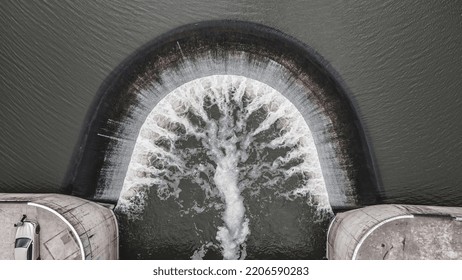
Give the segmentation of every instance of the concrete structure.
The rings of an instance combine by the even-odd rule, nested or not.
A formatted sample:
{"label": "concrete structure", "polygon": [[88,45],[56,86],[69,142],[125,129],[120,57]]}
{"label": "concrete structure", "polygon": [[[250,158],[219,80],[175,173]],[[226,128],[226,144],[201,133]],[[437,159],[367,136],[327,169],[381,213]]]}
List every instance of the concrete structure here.
{"label": "concrete structure", "polygon": [[118,259],[118,227],[116,219],[111,210],[96,203],[75,197],[57,194],[0,194],[0,259],[14,259],[14,246],[16,229],[13,224],[18,222],[23,214],[27,215],[27,220],[33,220],[38,222],[40,226],[40,256],[42,260],[63,259],[81,260],[86,259]]}
{"label": "concrete structure", "polygon": [[416,206],[408,205],[376,205],[337,214],[329,228],[327,242],[327,258],[332,260],[339,259],[457,259],[462,259],[462,208],[455,207]]}

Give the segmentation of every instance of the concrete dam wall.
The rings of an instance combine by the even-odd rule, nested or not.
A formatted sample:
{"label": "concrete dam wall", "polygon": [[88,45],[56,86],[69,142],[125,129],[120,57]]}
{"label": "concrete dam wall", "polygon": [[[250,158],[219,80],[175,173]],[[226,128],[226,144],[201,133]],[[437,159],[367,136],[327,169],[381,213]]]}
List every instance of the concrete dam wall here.
{"label": "concrete dam wall", "polygon": [[230,20],[219,20],[194,23],[179,27],[153,39],[126,58],[102,83],[87,115],[61,192],[95,201],[116,204],[115,210],[121,229],[121,251],[124,258],[139,259],[206,259],[222,257],[226,259],[299,258],[304,259],[324,257],[325,232],[334,209],[351,209],[359,206],[375,204],[381,201],[381,187],[374,160],[351,94],[341,78],[325,59],[309,46],[278,30],[254,23]]}
{"label": "concrete dam wall", "polygon": [[[349,208],[377,203],[379,187],[373,160],[350,94],[334,69],[317,53],[310,47],[283,33],[266,26],[248,22],[232,21],[210,21],[183,26],[156,38],[139,49],[118,66],[100,87],[92,108],[88,112],[85,124],[64,184],[63,192],[92,200],[114,203],[123,195],[124,182],[129,171],[129,160],[135,152],[135,145],[142,127],[152,110],[160,111],[154,107],[170,93],[185,86],[191,91],[191,82],[216,75],[224,77],[245,77],[246,84],[256,81],[276,91],[289,100],[302,115],[312,133],[325,181],[330,203],[335,208]],[[220,83],[224,93],[233,92],[239,88],[232,84]],[[191,99],[195,95],[188,92],[182,99]],[[206,119],[199,124],[202,129],[208,123]],[[151,136],[149,140],[153,142],[158,141]],[[245,92],[252,92],[247,86]],[[188,115],[192,112],[188,106]],[[211,86],[203,86],[208,90]]]}
{"label": "concrete dam wall", "polygon": [[332,222],[329,229],[327,244],[327,258],[331,260],[354,259],[393,259],[397,260],[412,259],[416,260],[423,259],[462,259],[462,207],[454,207],[422,206],[404,205],[375,205],[338,214]]}
{"label": "concrete dam wall", "polygon": [[16,230],[14,224],[18,222],[22,215],[26,215],[28,220],[37,222],[40,226],[40,240],[39,244],[40,254],[40,259],[44,260],[63,259],[81,260],[100,259],[118,259],[118,227],[116,219],[112,211],[96,203],[79,198],[58,194],[0,194],[0,259],[14,259],[15,238]]}

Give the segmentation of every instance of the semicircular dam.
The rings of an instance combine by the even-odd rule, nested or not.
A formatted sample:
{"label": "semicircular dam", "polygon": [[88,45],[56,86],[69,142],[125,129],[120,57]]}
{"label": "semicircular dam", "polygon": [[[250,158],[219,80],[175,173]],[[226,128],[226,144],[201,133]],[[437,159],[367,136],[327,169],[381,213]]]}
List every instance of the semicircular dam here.
{"label": "semicircular dam", "polygon": [[105,80],[90,111],[64,185],[66,192],[93,200],[115,203],[121,231],[121,258],[223,258],[227,259],[302,258],[321,258],[324,253],[325,235],[333,210],[376,203],[378,186],[373,164],[361,126],[345,88],[329,65],[309,47],[278,31],[261,25],[231,21],[212,21],[181,27],[153,40],[129,57]]}

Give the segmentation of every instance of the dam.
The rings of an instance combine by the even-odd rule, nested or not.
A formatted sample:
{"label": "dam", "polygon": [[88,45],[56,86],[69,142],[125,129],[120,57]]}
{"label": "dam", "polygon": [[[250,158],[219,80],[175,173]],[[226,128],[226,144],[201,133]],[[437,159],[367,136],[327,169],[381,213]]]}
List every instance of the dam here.
{"label": "dam", "polygon": [[[462,208],[455,207],[422,206],[410,205],[374,205],[337,214],[332,220],[327,233],[326,250],[326,259],[331,260],[436,260],[462,259]],[[98,259],[115,260],[119,259],[118,224],[112,210],[93,202],[59,194],[0,194],[0,259],[14,259],[15,235],[17,229],[15,225],[23,214],[28,220],[40,224],[40,237],[38,241],[40,260],[93,260]]]}
{"label": "dam", "polygon": [[[120,227],[122,256],[129,259],[215,259],[320,258],[324,256],[324,245],[329,222],[336,212],[381,203],[385,194],[372,151],[383,152],[383,148],[371,149],[368,129],[388,131],[382,125],[363,127],[363,121],[370,121],[363,104],[356,102],[369,100],[370,92],[361,96],[352,93],[332,66],[308,44],[317,41],[298,40],[300,34],[282,31],[256,23],[227,20],[193,23],[156,33],[153,40],[140,40],[135,46],[145,43],[140,49],[125,52],[122,58],[110,64],[100,77],[107,78],[87,95],[84,103],[66,100],[68,105],[87,110],[87,117],[69,125],[69,132],[81,123],[82,131],[65,176],[55,175],[53,183],[35,186],[36,180],[49,178],[45,175],[23,183],[2,185],[12,189],[27,185],[39,188],[62,186],[61,192],[95,202],[112,204]],[[62,258],[98,258],[102,254],[85,252],[86,241],[77,230],[65,223],[69,230],[59,229],[70,248]],[[44,233],[48,257],[59,257],[52,244],[59,241]],[[383,244],[385,258],[393,257],[397,244]],[[361,250],[369,239],[365,238],[352,257],[365,258]],[[376,98],[371,98],[372,111],[382,108]],[[35,218],[43,214],[26,208],[27,216]],[[28,201],[25,205],[46,210],[40,203]],[[47,154],[32,144],[30,149],[43,156]],[[60,134],[47,132],[55,136],[53,143],[61,143]],[[378,87],[381,97],[387,96],[385,87]],[[14,182],[22,176],[4,176]],[[7,112],[14,115],[15,110],[9,108]],[[72,94],[78,99],[85,94]],[[7,162],[16,163],[9,155]],[[56,183],[59,178],[64,180],[61,185]],[[107,69],[114,69],[107,77]],[[93,106],[87,104],[93,97]],[[56,111],[43,110],[44,114]]]}
{"label": "dam", "polygon": [[316,51],[294,38],[270,27],[248,22],[224,20],[203,22],[182,26],[152,40],[127,57],[103,82],[89,112],[62,188],[64,193],[95,201],[114,204],[121,231],[121,251],[126,258],[166,259],[318,259],[324,255],[324,245],[317,238],[324,239],[328,224],[335,209],[345,209],[380,202],[380,184],[375,169],[375,164],[349,92],[336,72]]}
{"label": "dam", "polygon": [[337,214],[331,223],[328,231],[326,257],[330,260],[359,260],[363,259],[370,260],[426,260],[441,260],[462,259],[462,207],[454,207],[425,206],[409,205],[374,205]]}
{"label": "dam", "polygon": [[15,225],[24,214],[27,221],[33,221],[39,225],[39,241],[33,246],[39,246],[41,260],[92,260],[101,259],[112,260],[119,259],[118,227],[116,218],[111,210],[96,203],[79,198],[58,194],[9,194],[1,193],[0,198],[0,259],[15,259],[14,253],[16,229]]}
{"label": "dam", "polygon": [[[26,1],[1,1],[1,82],[0,193],[64,193],[115,204],[121,194],[139,132],[136,128],[129,132],[131,124],[142,128],[143,118],[122,118],[125,111],[137,112],[147,117],[160,99],[187,83],[216,75],[238,76],[265,84],[282,94],[286,91],[277,85],[280,78],[265,71],[279,64],[296,77],[304,67],[296,67],[284,53],[313,54],[299,56],[301,64],[312,65],[332,78],[316,80],[332,84],[346,94],[343,103],[352,104],[355,113],[348,123],[358,123],[376,159],[359,167],[342,161],[345,157],[334,153],[317,153],[324,178],[330,178],[344,162],[350,178],[354,170],[373,169],[380,185],[369,200],[357,193],[369,194],[373,184],[361,184],[341,176],[324,182],[333,209],[320,218],[318,207],[303,204],[298,197],[293,206],[289,200],[273,197],[265,187],[260,193],[261,201],[256,203],[249,193],[241,192],[246,210],[236,232],[246,233],[245,220],[249,218],[247,238],[247,259],[289,255],[286,250],[257,250],[283,239],[284,248],[293,248],[299,257],[323,258],[327,228],[333,213],[377,203],[462,206],[460,160],[462,153],[460,121],[462,98],[461,60],[462,56],[461,7],[458,1],[431,2],[421,5],[414,1],[292,1],[290,5],[281,1],[223,1],[115,1]],[[164,195],[173,194],[168,200],[158,199],[156,186],[125,186],[124,202],[117,210],[121,228],[121,259],[151,258],[172,252],[172,258],[188,258],[209,248],[204,257],[222,257],[220,250],[207,245],[211,241],[220,246],[216,238],[217,229],[226,225],[222,215],[225,210],[220,194],[214,193],[215,201],[208,202],[211,193],[201,193],[200,188],[188,188],[192,180],[181,180],[175,190],[176,182],[168,183],[170,166],[165,166],[163,179]],[[264,25],[263,31],[249,32],[240,26],[230,27],[221,40],[216,28],[212,26],[215,47],[198,46],[199,52],[210,57],[210,63],[194,58],[189,51],[197,36],[186,36],[193,27],[204,30],[204,20],[231,19]],[[157,80],[159,86],[168,84],[166,79],[157,79],[170,66],[173,73],[185,72],[190,76],[168,87],[154,100],[154,94],[146,94],[145,102],[129,102],[143,98],[137,91],[149,92],[147,82]],[[254,178],[245,178],[264,186],[275,178],[271,161],[273,153],[259,154],[269,161],[252,169],[238,165],[238,169],[250,169]],[[314,141],[327,150],[334,139],[352,139],[356,144],[358,137],[344,137],[345,133],[317,130],[314,121],[309,126]],[[346,118],[343,110],[332,109],[328,114],[311,114],[300,106],[307,98],[284,95],[306,119],[326,115],[335,123]],[[189,232],[189,236],[180,236],[170,245],[150,239],[153,249],[138,241],[171,229],[172,233]],[[233,72],[219,71],[214,62],[235,65],[239,50],[245,61],[260,68],[244,66]],[[130,60],[137,57],[141,67],[150,61],[160,67],[147,67],[149,75],[130,67]],[[284,226],[296,225],[301,220],[305,228],[317,230],[293,230],[290,236],[281,232]],[[309,181],[311,175],[295,172],[284,181]],[[88,142],[79,140],[79,131],[90,126],[97,128],[86,134]],[[196,221],[180,226],[175,212],[189,222],[188,215],[196,215]],[[281,56],[254,46],[257,38]],[[149,176],[136,164],[130,167],[133,175]],[[146,57],[139,48],[146,43],[145,50],[165,50]],[[181,161],[184,165],[195,164],[196,153]],[[201,62],[201,68],[175,67],[195,62]],[[317,102],[333,109],[328,97]],[[189,253],[175,253],[174,243]],[[243,149],[231,137],[228,145]],[[198,134],[187,130],[191,143]],[[214,161],[210,161],[206,171],[214,171]],[[203,218],[215,225],[209,227],[199,221]],[[254,219],[261,213],[275,218]],[[299,254],[314,247],[318,253]],[[104,118],[105,111],[113,110],[115,115]],[[226,48],[231,59],[221,59]],[[215,101],[206,111],[215,112]],[[180,34],[179,26],[186,32],[181,36],[164,36]],[[295,77],[294,84],[308,84]],[[160,161],[153,160],[152,165],[161,168]],[[181,125],[172,136],[183,133]],[[251,116],[265,115],[264,109]],[[331,155],[338,159],[329,166]],[[216,182],[209,173],[209,185]],[[138,236],[135,232],[147,232],[146,236]],[[171,135],[165,130],[159,138]],[[268,234],[276,228],[281,234]],[[266,224],[260,232],[257,224]],[[290,166],[304,157],[290,161]],[[271,228],[275,221],[285,221]],[[153,138],[141,135],[140,140]],[[294,218],[298,212],[307,214]],[[160,57],[174,59],[156,60]],[[154,119],[159,124],[168,124]]]}

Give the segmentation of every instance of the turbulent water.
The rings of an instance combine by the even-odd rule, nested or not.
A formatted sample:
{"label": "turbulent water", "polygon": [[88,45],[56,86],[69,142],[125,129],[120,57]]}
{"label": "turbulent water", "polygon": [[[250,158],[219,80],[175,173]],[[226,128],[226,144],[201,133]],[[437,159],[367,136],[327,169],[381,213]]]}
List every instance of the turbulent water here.
{"label": "turbulent water", "polygon": [[[268,231],[292,237],[300,231],[299,227],[315,227],[329,217],[331,211],[319,160],[311,132],[302,116],[290,101],[270,86],[246,77],[231,75],[215,75],[197,79],[184,84],[170,93],[155,106],[144,122],[137,138],[116,211],[133,223],[150,223],[159,227],[162,213],[169,213],[171,229],[163,227],[164,235],[172,234],[177,224],[189,219],[185,235],[198,237],[188,243],[190,258],[197,259],[204,258],[210,250],[216,255],[219,250],[224,259],[243,259],[252,252],[247,249],[247,243],[254,230],[258,231],[272,227],[271,222],[282,227]],[[305,213],[286,210],[294,207],[311,209]],[[149,204],[156,204],[157,213],[150,213]],[[314,222],[310,225],[306,222],[307,218]],[[153,243],[154,248],[163,246]]]}
{"label": "turbulent water", "polygon": [[[108,85],[116,84],[118,90],[99,90],[115,67],[144,44],[176,27],[214,19],[238,19],[271,26],[311,46],[331,63],[350,90],[350,97],[357,105],[358,118],[362,121],[383,180],[385,203],[397,203],[462,206],[460,160],[462,153],[460,121],[461,117],[462,22],[460,1],[437,1],[424,5],[416,5],[416,1],[295,1],[290,6],[281,1],[216,0],[192,1],[115,1],[22,1],[0,1],[0,81],[1,86],[0,119],[0,191],[5,192],[61,192],[64,187],[67,193],[114,203],[118,199],[140,124],[161,98],[182,84],[204,76],[219,74],[235,74],[253,78],[275,88],[295,105],[307,121],[316,143],[332,208],[356,204],[345,198],[341,190],[348,189],[347,180],[331,180],[343,169],[330,165],[335,154],[321,152],[334,141],[330,138],[322,138],[328,123],[316,118],[326,114],[314,110],[312,94],[305,87],[297,93],[284,84],[297,84],[299,75],[291,76],[266,63],[275,61],[281,64],[295,51],[287,41],[276,40],[261,28],[250,37],[227,33],[209,45],[211,29],[204,31],[204,36],[179,36],[183,54],[204,67],[187,68],[179,58],[171,71],[155,60],[161,48],[153,44],[154,56],[142,56],[136,63],[136,71],[121,71],[119,76],[110,78]],[[223,210],[207,210],[190,219],[190,214],[178,215],[179,206],[175,199],[159,200],[156,188],[143,187],[147,191],[139,193],[145,212],[127,216],[119,211],[121,258],[189,258],[196,252],[205,256],[222,258],[216,238],[218,228],[224,225]],[[250,231],[246,239],[248,258],[274,258],[276,250],[280,258],[323,257],[324,236],[318,224],[310,222],[314,209],[299,198],[290,203],[263,188],[258,201],[252,199],[249,190],[241,192]],[[141,101],[136,112],[119,113],[132,103],[124,97],[137,95],[136,89],[144,87],[129,77],[142,77],[142,81],[156,81],[155,71],[166,71],[156,93]],[[244,55],[238,64],[229,56],[222,57],[224,39],[234,43],[225,46],[231,53],[251,49],[252,43],[260,46],[252,54],[261,54],[260,59]],[[200,187],[186,188],[182,180],[179,196],[185,208],[195,203],[186,194],[203,201]],[[188,52],[185,45],[201,42],[194,53],[209,49],[215,55],[204,61]],[[105,92],[119,98],[102,100],[110,107],[101,115],[92,104]],[[267,49],[276,44],[282,50],[266,59]],[[107,144],[99,142],[97,133],[117,139]],[[175,39],[166,49],[171,53],[179,52]],[[271,38],[260,44],[251,38]],[[289,236],[284,227],[295,228]],[[316,247],[321,253],[306,253]],[[123,141],[126,146],[111,150]],[[94,127],[86,137],[85,128]],[[74,154],[84,153],[82,161]],[[126,129],[128,133],[119,135],[120,129]],[[344,120],[342,113],[335,121]],[[303,65],[311,63],[297,59]],[[79,138],[79,131],[87,138]],[[228,33],[231,26],[222,29]]]}

